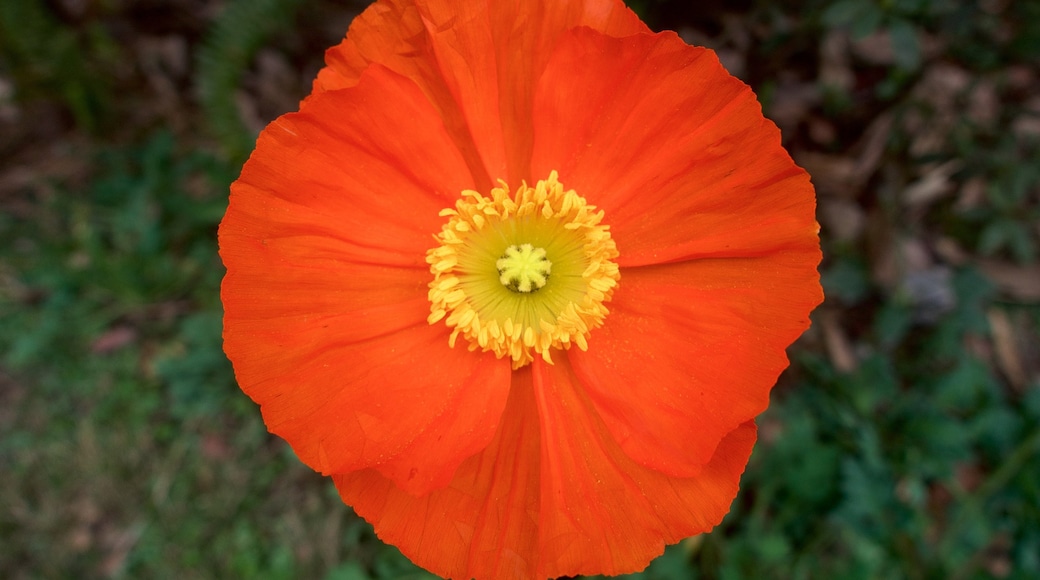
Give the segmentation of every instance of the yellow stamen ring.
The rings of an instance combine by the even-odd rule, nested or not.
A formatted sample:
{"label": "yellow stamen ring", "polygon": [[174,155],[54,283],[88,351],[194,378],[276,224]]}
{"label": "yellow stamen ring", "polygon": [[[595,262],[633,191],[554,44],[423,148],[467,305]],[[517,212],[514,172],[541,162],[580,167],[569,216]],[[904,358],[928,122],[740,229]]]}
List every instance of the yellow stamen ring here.
{"label": "yellow stamen ring", "polygon": [[617,265],[613,261],[618,254],[607,225],[600,225],[604,214],[571,190],[565,191],[555,171],[533,188],[524,183],[513,195],[503,181],[486,196],[474,191],[464,191],[455,208],[442,210],[439,215],[450,218],[436,237],[438,246],[428,251],[426,260],[434,276],[427,293],[432,306],[428,321],[431,325],[443,319],[452,330],[448,344],[454,347],[460,334],[469,342],[469,350],[493,351],[499,357],[509,356],[515,369],[530,363],[536,353],[552,364],[550,349],[588,348],[588,334],[601,325],[608,312],[606,306],[620,277]]}

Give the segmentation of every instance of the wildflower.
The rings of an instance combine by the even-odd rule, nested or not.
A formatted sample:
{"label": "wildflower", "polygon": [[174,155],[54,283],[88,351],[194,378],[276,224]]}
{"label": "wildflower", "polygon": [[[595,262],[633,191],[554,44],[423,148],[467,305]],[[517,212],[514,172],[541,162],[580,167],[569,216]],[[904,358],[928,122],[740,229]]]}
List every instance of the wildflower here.
{"label": "wildflower", "polygon": [[463,1],[380,0],[356,19],[343,42],[331,50],[301,110],[271,122],[235,184],[219,236],[224,263],[225,347],[242,389],[259,404],[268,428],[289,442],[302,462],[333,478],[343,500],[374,525],[377,534],[425,569],[453,578],[537,578],[582,574],[618,574],[642,569],[665,545],[711,529],[728,511],[756,437],[754,417],[767,407],[769,390],[788,361],[783,350],[809,325],[808,314],[822,299],[816,268],[820,258],[812,188],[805,172],[793,164],[748,87],[725,73],[712,51],[685,45],[673,32],[653,34],[618,0]]}

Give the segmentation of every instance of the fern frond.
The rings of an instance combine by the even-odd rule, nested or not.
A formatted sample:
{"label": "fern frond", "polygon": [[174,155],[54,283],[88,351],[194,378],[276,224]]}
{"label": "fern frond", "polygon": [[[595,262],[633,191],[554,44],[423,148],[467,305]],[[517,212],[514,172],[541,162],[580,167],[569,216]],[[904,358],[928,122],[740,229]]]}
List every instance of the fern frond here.
{"label": "fern frond", "polygon": [[246,125],[236,104],[235,94],[244,73],[250,65],[256,53],[275,31],[292,21],[302,0],[231,0],[212,25],[199,51],[197,59],[197,79],[200,102],[210,129],[230,159],[235,162],[243,161],[253,146],[256,136]]}

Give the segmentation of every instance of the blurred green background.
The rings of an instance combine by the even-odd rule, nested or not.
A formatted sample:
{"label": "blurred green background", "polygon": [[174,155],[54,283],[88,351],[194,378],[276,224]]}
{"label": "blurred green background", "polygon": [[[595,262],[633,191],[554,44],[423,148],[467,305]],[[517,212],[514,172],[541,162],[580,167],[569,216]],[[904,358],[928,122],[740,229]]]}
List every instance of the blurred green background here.
{"label": "blurred green background", "polygon": [[[239,392],[221,348],[220,264],[214,238],[231,183],[262,125],[296,106],[321,64],[323,49],[339,41],[362,2],[321,0],[3,0],[0,4],[0,578],[309,578],[335,580],[427,578],[341,504],[331,484],[298,463],[286,445],[266,433],[255,405]],[[827,300],[814,314],[813,328],[790,350],[792,366],[781,378],[733,511],[715,532],[674,546],[637,578],[1040,579],[1040,2],[1025,0],[825,0],[694,2],[639,0],[631,4],[655,29],[676,29],[688,42],[713,47],[730,70],[753,86],[796,160],[813,174],[826,259],[821,267]]]}

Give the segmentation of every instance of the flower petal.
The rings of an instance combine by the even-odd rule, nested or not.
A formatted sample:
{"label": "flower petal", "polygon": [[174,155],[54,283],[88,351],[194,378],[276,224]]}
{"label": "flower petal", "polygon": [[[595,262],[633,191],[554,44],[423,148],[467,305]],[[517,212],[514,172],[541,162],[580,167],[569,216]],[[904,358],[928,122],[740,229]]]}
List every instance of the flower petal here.
{"label": "flower petal", "polygon": [[615,443],[574,378],[565,357],[553,367],[538,361],[516,373],[499,432],[485,450],[461,465],[449,486],[421,497],[409,496],[373,470],[333,476],[344,500],[375,526],[377,534],[418,564],[442,576],[458,578],[540,578],[579,574],[617,574],[642,569],[667,544],[714,527],[728,510],[755,439],[754,423],[741,425],[722,440],[714,457],[696,478],[675,479],[634,464]]}
{"label": "flower petal", "polygon": [[779,130],[762,116],[756,97],[746,85],[726,73],[711,50],[687,46],[673,32],[616,39],[581,28],[570,33],[560,43],[539,84],[535,100],[535,155],[532,163],[535,174],[557,168],[562,181],[605,211],[621,255],[618,262],[621,267],[669,262],[691,258],[764,255],[818,244],[813,191],[806,173],[795,165],[781,146]]}
{"label": "flower petal", "polygon": [[449,485],[422,496],[409,495],[375,470],[333,475],[333,479],[344,501],[371,523],[382,540],[396,546],[416,564],[446,578],[536,578],[537,570],[539,495],[539,424],[533,398],[530,366],[514,372],[508,401],[495,437],[485,449],[461,465]]}
{"label": "flower petal", "polygon": [[558,41],[567,31],[576,27],[589,27],[609,36],[623,36],[650,31],[620,0],[583,0],[563,2],[556,0],[526,1],[520,2],[488,2],[499,73],[500,118],[503,133],[507,136],[509,149],[507,179],[511,184],[524,180],[531,184],[547,176],[549,172],[535,173],[530,172],[533,141],[532,118],[535,85],[541,76]]}
{"label": "flower petal", "polygon": [[220,252],[228,271],[221,289],[225,308],[225,347],[242,389],[260,404],[270,430],[286,439],[305,463],[324,473],[376,466],[404,488],[419,493],[447,482],[459,462],[484,447],[493,435],[506,398],[509,365],[494,358],[449,348],[447,328],[428,326],[427,285],[431,278],[424,256],[443,220],[437,213],[454,202],[460,191],[473,186],[464,161],[451,141],[436,111],[412,82],[378,65],[369,68],[355,87],[314,96],[296,113],[278,119],[260,136],[257,149],[232,187],[230,207],[219,229]]}
{"label": "flower petal", "polygon": [[[438,115],[412,82],[377,65],[368,70],[355,89],[325,93],[308,100],[298,113],[288,114],[272,122],[259,137],[257,148],[231,189],[230,207],[219,233],[223,252],[233,254],[238,244],[262,244],[264,248],[277,247],[288,265],[319,256],[331,260],[351,258],[361,262],[425,268],[425,253],[443,220],[437,212],[453,204],[462,190],[474,187],[462,158],[452,144]],[[307,256],[295,251],[301,238],[317,238],[306,246]]]}
{"label": "flower petal", "polygon": [[737,426],[752,419],[766,408],[770,391],[778,375],[788,364],[784,349],[809,326],[808,312],[823,300],[816,270],[819,249],[755,258],[707,259],[650,267],[623,269],[605,325],[591,334],[588,352],[568,351],[575,372],[611,433],[628,455],[641,464],[674,476],[692,476],[711,460],[719,441]]}
{"label": "flower petal", "polygon": [[507,398],[510,365],[489,355],[448,348],[445,329],[423,323],[401,332],[356,343],[299,344],[310,336],[286,336],[280,345],[285,354],[275,360],[267,359],[263,376],[237,371],[248,359],[241,349],[228,353],[237,356],[236,372],[243,390],[261,404],[267,428],[288,441],[302,461],[326,475],[374,467],[409,493],[421,494],[446,484],[461,461],[484,448],[494,433]]}
{"label": "flower petal", "polygon": [[562,361],[553,366],[538,364],[534,371],[536,398],[542,426],[542,485],[539,523],[541,570],[550,571],[552,576],[597,573],[614,575],[642,569],[654,557],[661,554],[665,545],[714,528],[728,512],[757,435],[752,420],[737,426],[720,441],[712,457],[696,477],[679,479],[637,465],[618,447],[593,408],[568,363]]}
{"label": "flower petal", "polygon": [[611,35],[627,35],[648,30],[620,0],[481,2],[383,0],[371,6],[353,22],[344,41],[326,53],[327,66],[319,74],[314,86],[315,92],[351,86],[370,63],[379,63],[414,80],[438,109],[467,160],[480,190],[487,190],[497,178],[518,184],[522,179],[534,181],[528,170],[532,142],[530,120],[534,80],[539,76],[560,34],[576,26],[590,26]]}

